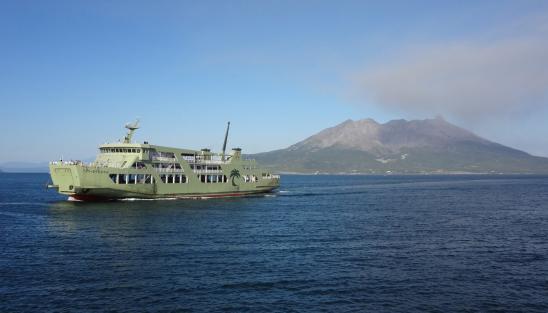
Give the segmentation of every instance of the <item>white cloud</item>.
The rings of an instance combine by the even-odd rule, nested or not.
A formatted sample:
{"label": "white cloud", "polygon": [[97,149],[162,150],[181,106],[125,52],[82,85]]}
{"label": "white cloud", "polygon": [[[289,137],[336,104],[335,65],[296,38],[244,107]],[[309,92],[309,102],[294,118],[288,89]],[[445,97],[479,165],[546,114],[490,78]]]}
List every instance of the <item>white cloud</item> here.
{"label": "white cloud", "polygon": [[391,110],[432,115],[443,114],[466,120],[534,113],[548,106],[548,32],[544,19],[542,23],[535,23],[535,27],[526,31],[521,28],[520,35],[513,32],[505,38],[496,40],[440,43],[409,49],[395,60],[387,60],[376,67],[365,70],[357,75],[358,92],[371,102]]}

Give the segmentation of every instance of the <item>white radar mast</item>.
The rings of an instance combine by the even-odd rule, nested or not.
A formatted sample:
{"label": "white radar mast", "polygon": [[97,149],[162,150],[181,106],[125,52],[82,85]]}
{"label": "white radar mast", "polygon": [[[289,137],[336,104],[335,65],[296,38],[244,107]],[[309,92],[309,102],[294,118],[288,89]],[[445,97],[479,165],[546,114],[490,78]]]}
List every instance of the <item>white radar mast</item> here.
{"label": "white radar mast", "polygon": [[128,132],[124,139],[123,143],[127,143],[127,144],[131,143],[132,138],[135,131],[135,130],[139,129],[139,120],[138,118],[135,122],[131,123],[127,123],[124,127],[128,129]]}

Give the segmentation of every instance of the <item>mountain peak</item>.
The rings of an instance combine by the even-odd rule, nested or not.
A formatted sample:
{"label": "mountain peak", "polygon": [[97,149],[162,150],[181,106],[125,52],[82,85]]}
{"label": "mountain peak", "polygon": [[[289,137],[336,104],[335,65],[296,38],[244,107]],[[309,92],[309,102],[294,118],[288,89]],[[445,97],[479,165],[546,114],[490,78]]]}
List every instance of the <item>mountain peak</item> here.
{"label": "mountain peak", "polygon": [[419,147],[437,147],[450,145],[457,141],[468,141],[486,143],[487,141],[466,130],[458,127],[448,122],[439,115],[433,119],[413,120],[397,119],[381,124],[370,118],[355,120],[349,119],[333,127],[324,130],[292,146],[291,149],[317,150],[332,147],[337,147],[354,150],[366,151],[378,155],[389,153],[398,153],[402,148]]}
{"label": "mountain peak", "polygon": [[450,123],[440,116],[434,118],[419,120],[394,120],[381,124],[371,119],[347,120],[342,123],[324,130],[288,148],[256,155],[258,159],[279,170],[313,172],[317,171],[329,172],[396,173],[442,173],[461,172],[490,173],[494,172],[519,173],[548,173],[548,158],[533,157],[524,152],[507,147],[484,139],[471,132]]}

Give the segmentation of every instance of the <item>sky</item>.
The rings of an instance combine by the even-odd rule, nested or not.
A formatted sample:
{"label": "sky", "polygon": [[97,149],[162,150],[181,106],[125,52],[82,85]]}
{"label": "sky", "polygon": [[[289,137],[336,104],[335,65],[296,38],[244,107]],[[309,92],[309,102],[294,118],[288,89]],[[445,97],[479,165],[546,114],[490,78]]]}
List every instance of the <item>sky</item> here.
{"label": "sky", "polygon": [[207,147],[220,151],[227,121],[232,121],[228,147],[241,147],[247,154],[285,148],[323,129],[350,119],[372,118],[380,122],[396,119],[423,119],[441,115],[447,120],[488,139],[541,156],[548,156],[548,1],[517,0],[513,1],[306,1],[54,1],[0,0],[0,161],[39,162],[58,159],[90,159],[96,154],[98,145],[123,138],[125,131],[123,125],[138,118],[141,126],[134,139],[160,145],[196,149]]}

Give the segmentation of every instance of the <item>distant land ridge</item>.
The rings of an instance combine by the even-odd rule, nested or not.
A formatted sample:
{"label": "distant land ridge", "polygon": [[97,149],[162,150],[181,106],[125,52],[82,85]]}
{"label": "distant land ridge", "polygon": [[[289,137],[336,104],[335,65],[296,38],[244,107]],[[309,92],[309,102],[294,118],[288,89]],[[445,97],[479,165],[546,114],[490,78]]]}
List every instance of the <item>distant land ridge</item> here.
{"label": "distant land ridge", "polygon": [[440,116],[433,119],[415,120],[394,120],[381,124],[372,119],[347,120],[340,124],[323,130],[316,134],[287,148],[253,155],[260,163],[282,172],[313,173],[369,173],[373,174],[392,173],[548,173],[548,158],[532,156],[525,152],[486,140],[469,131],[449,123]]}

